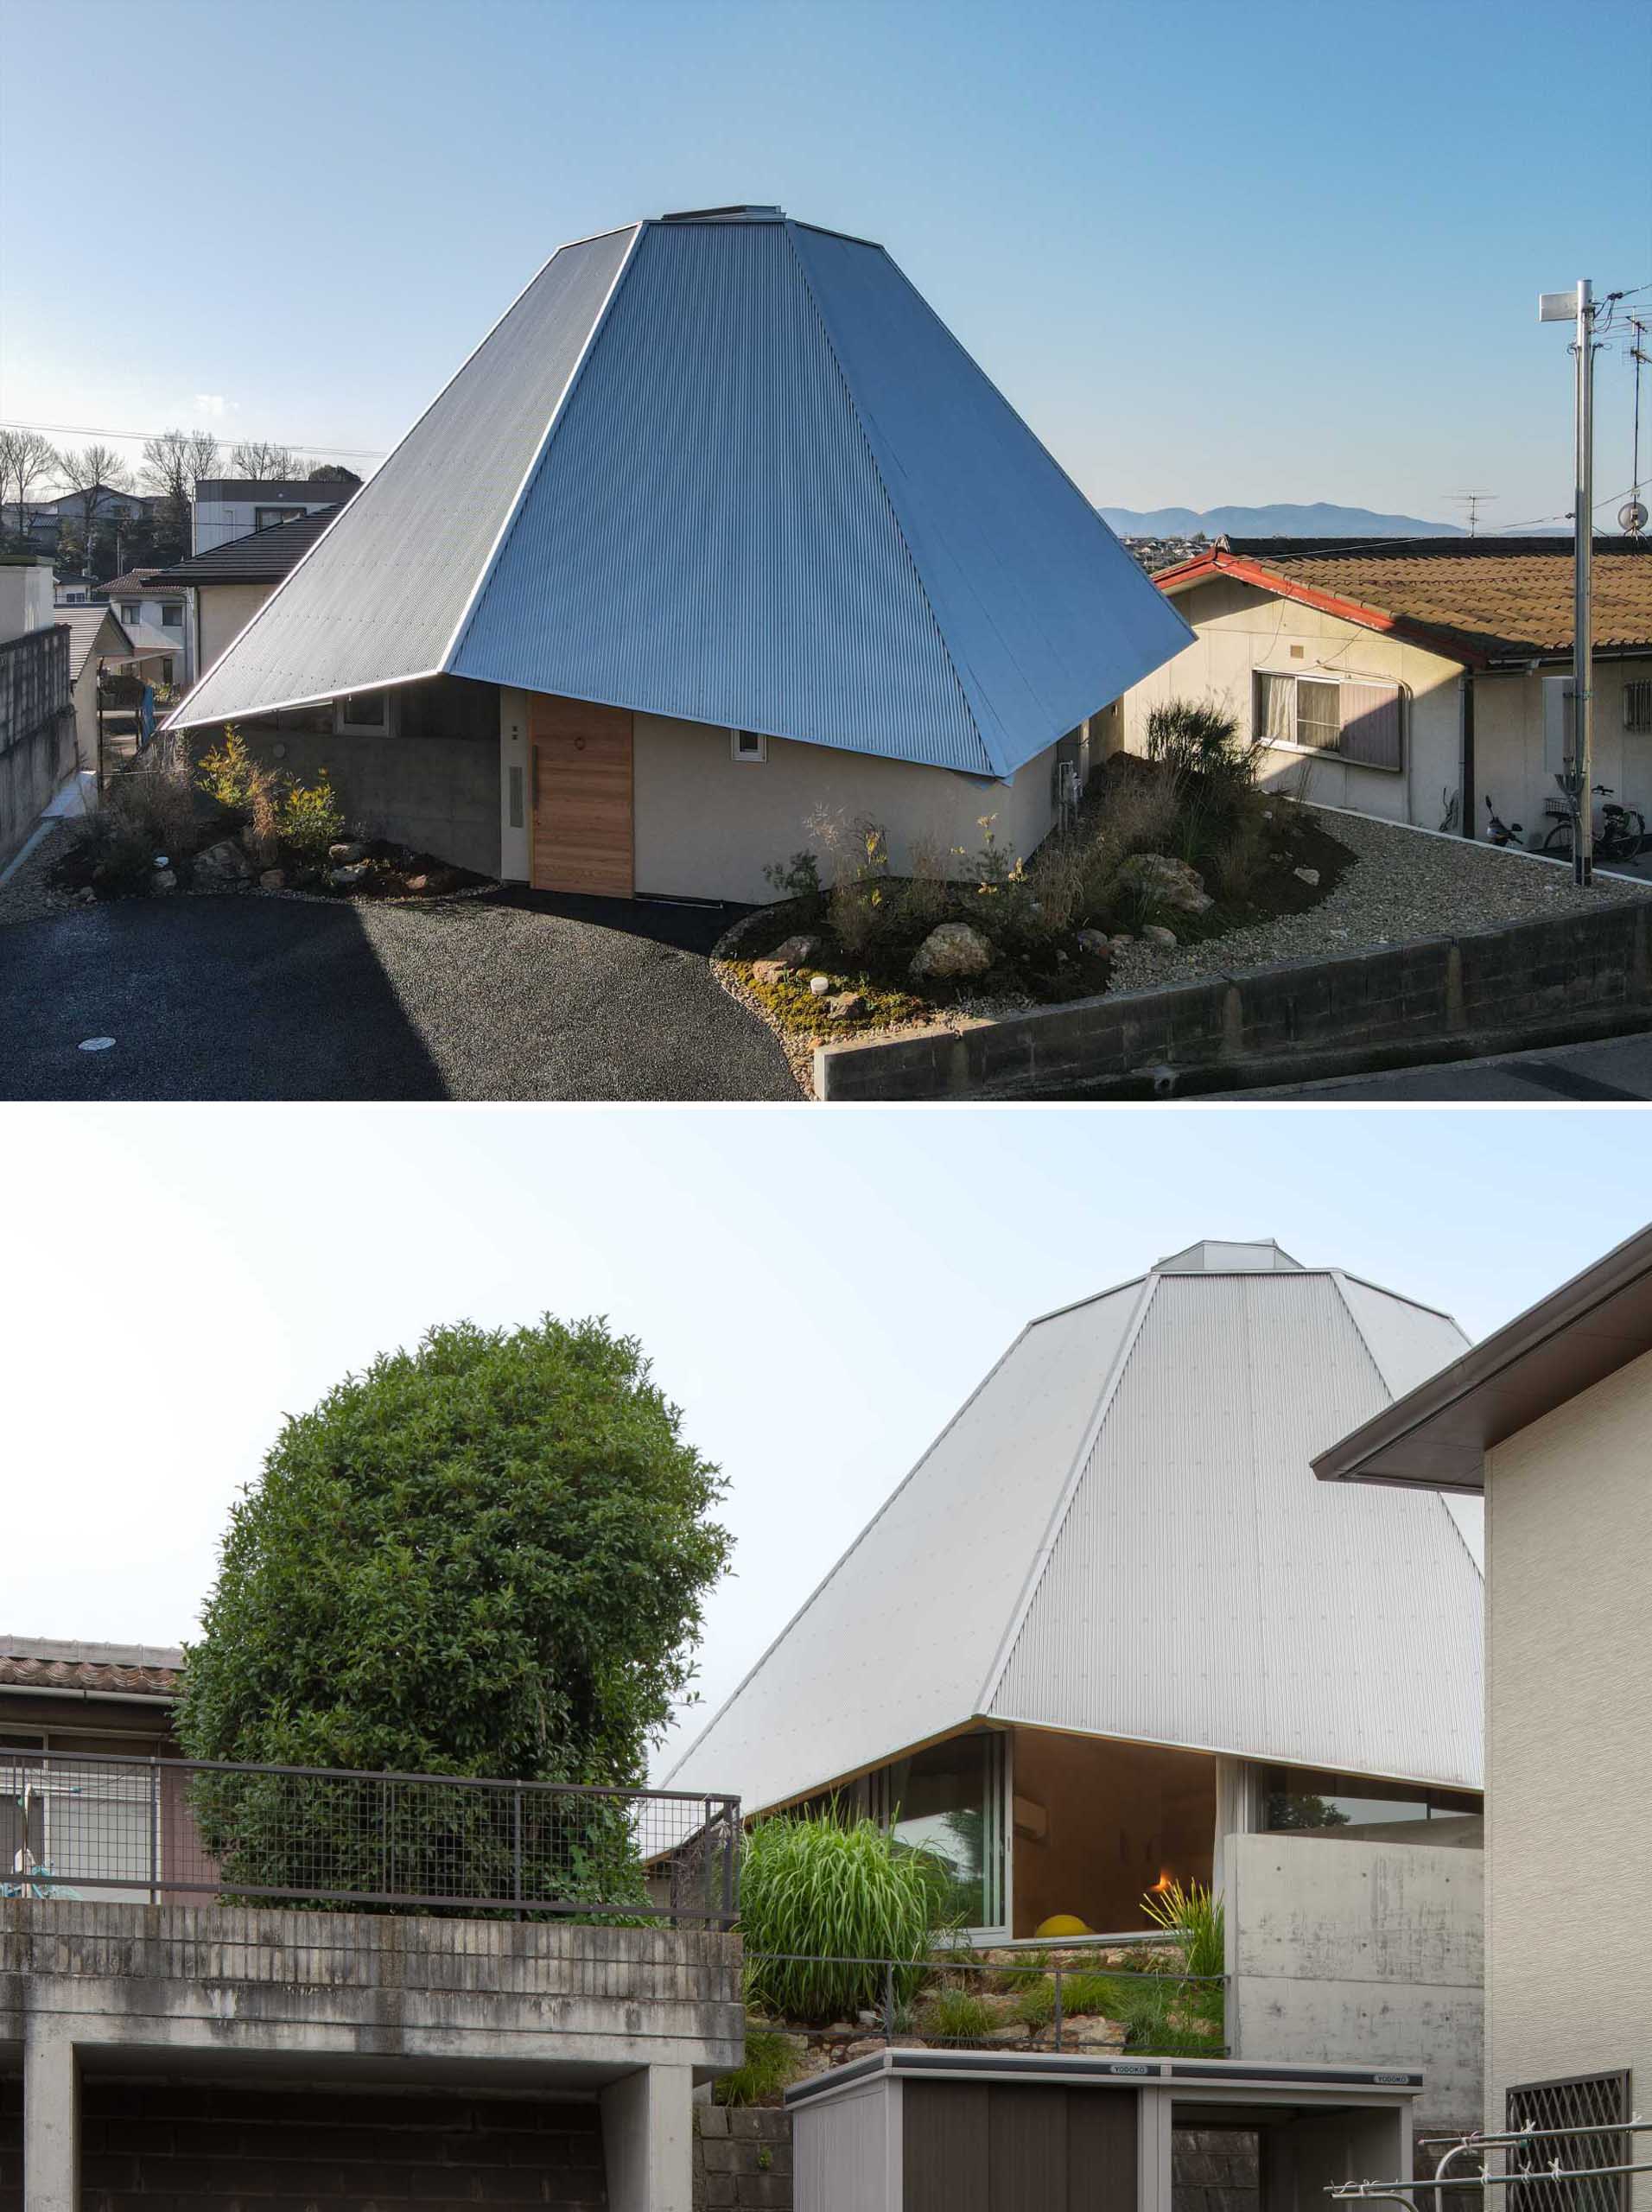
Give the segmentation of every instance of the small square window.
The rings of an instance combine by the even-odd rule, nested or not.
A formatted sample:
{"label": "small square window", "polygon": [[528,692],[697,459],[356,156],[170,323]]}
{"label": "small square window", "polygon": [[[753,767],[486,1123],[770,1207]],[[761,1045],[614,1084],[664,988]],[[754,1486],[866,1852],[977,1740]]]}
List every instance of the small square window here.
{"label": "small square window", "polygon": [[735,762],[759,763],[766,761],[767,740],[765,734],[752,730],[735,729],[731,732],[732,754]]}
{"label": "small square window", "polygon": [[336,729],[343,734],[385,734],[389,729],[390,695],[381,692],[346,696],[336,702]]}
{"label": "small square window", "polygon": [[1626,683],[1624,692],[1624,728],[1629,733],[1652,734],[1652,680],[1643,679]]}
{"label": "small square window", "polygon": [[181,606],[177,604],[165,604],[162,609],[162,620],[163,626],[181,628],[183,620],[183,611]]}

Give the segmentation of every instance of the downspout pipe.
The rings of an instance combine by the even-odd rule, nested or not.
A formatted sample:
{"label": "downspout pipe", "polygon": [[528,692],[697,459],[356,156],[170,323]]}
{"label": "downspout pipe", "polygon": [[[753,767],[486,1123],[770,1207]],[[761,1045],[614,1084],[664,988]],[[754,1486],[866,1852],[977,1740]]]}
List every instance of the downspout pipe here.
{"label": "downspout pipe", "polygon": [[1462,798],[1460,834],[1471,841],[1477,836],[1475,745],[1475,694],[1473,669],[1465,667],[1461,677],[1461,784]]}

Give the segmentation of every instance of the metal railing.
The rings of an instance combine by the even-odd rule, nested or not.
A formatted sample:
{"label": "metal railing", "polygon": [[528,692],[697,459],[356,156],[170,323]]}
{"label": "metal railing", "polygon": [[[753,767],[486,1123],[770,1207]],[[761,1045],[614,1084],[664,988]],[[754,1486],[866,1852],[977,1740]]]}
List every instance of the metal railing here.
{"label": "metal railing", "polygon": [[0,1897],[83,1897],[134,1902],[249,1903],[526,1917],[560,1916],[730,1927],[738,1910],[740,1800],[728,1796],[557,1783],[0,1749]]}
{"label": "metal railing", "polygon": [[[1652,2161],[1636,2159],[1630,2138],[1652,2133],[1652,2124],[1632,2113],[1584,2126],[1523,2126],[1493,2132],[1471,2131],[1457,2137],[1426,2136],[1418,2139],[1418,2151],[1446,2145],[1432,2174],[1326,2185],[1325,2194],[1334,2201],[1396,2202],[1408,2212],[1433,2212],[1447,2194],[1477,2190],[1486,2192],[1501,2189],[1510,2192],[1503,2203],[1515,2212],[1536,2204],[1552,2212],[1589,2212],[1604,2194],[1583,2184],[1607,2182],[1618,2202],[1626,2202],[1629,2177],[1652,2172]],[[1478,2157],[1477,2172],[1447,2171],[1464,2155]],[[1490,2161],[1501,2158],[1501,2171]]]}
{"label": "metal railing", "polygon": [[[761,1999],[764,1967],[831,1966],[862,1969],[863,1980],[852,2023],[859,2037],[892,2045],[918,2041],[931,2048],[989,2048],[1018,2041],[1044,2051],[1097,2047],[1094,2024],[1103,2017],[1125,2031],[1121,2049],[1147,2056],[1155,2055],[1153,2014],[1163,2016],[1160,2056],[1195,2051],[1203,2056],[1225,2056],[1226,1976],[1040,1961],[1034,1953],[1009,1964],[975,1960],[949,1949],[918,1961],[755,1951],[744,1954],[748,1987]],[[978,2026],[945,2028],[948,1989],[1000,1999]],[[1163,1993],[1163,2002],[1137,2002],[1147,1992]],[[1098,1993],[1107,1999],[1100,2011],[1093,2001]]]}

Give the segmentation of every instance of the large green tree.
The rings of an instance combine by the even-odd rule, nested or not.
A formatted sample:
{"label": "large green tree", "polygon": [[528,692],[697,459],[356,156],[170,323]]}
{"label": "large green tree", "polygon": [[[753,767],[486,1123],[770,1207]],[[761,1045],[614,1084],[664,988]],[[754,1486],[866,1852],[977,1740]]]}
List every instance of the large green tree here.
{"label": "large green tree", "polygon": [[199,1641],[189,1649],[178,1732],[189,1757],[626,1784],[642,1780],[647,1749],[689,1680],[705,1592],[726,1568],[730,1538],[712,1516],[724,1486],[717,1471],[686,1441],[638,1343],[592,1319],[569,1327],[548,1316],[537,1326],[492,1332],[465,1323],[430,1330],[416,1351],[386,1354],[283,1425],[257,1480],[235,1505]]}

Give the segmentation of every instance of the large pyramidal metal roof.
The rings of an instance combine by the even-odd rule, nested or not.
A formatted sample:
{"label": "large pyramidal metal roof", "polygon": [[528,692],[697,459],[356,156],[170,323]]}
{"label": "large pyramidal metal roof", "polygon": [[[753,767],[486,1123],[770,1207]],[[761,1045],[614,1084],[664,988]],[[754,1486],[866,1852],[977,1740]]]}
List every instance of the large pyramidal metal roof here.
{"label": "large pyramidal metal roof", "polygon": [[562,247],[172,718],[187,727],[387,686],[438,671],[1003,778],[1185,646],[1191,632],[880,246],[785,219],[778,209],[745,208],[653,219]]}
{"label": "large pyramidal metal roof", "polygon": [[1483,1587],[1478,1502],[1317,1483],[1309,1463],[1332,1441],[1462,1352],[1467,1341],[1450,1318],[1334,1269],[1305,1269],[1274,1245],[1207,1243],[1159,1262],[1146,1276],[1030,1324],[670,1773],[673,1785],[733,1789],[758,1811],[844,1779],[975,1719],[992,1719],[1448,1786],[1481,1786]]}

